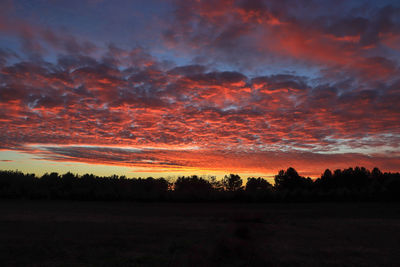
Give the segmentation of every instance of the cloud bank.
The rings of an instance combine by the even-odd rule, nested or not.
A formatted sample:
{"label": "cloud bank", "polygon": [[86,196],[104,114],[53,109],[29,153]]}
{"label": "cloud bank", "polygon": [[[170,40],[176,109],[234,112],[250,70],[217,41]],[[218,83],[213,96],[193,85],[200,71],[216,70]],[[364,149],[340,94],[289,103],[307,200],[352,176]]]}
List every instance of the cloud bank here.
{"label": "cloud bank", "polygon": [[[161,47],[172,55],[167,60],[148,47],[138,45],[128,48],[111,43],[100,43],[38,24],[30,24],[25,20],[5,15],[0,21],[0,31],[20,46],[4,44],[0,47],[0,149],[31,153],[50,160],[123,165],[159,171],[208,170],[267,173],[292,165],[308,175],[319,175],[324,168],[339,168],[351,165],[378,166],[387,170],[397,170],[400,162],[400,114],[399,43],[400,33],[399,8],[391,5],[361,9],[347,2],[348,11],[339,16],[333,16],[329,6],[318,5],[312,1],[294,4],[284,1],[173,1],[172,12],[160,29]],[[188,63],[172,60],[174,53],[182,53]]]}

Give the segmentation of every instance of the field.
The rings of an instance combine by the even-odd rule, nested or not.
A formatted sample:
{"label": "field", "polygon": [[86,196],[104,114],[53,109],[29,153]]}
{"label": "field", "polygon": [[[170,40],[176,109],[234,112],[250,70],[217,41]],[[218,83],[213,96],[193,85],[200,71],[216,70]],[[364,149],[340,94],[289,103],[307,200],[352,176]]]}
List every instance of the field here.
{"label": "field", "polygon": [[203,266],[398,266],[400,259],[400,203],[357,203],[279,204],[200,203],[142,203],[108,202],[15,201],[1,200],[0,205],[0,261],[2,266]]}

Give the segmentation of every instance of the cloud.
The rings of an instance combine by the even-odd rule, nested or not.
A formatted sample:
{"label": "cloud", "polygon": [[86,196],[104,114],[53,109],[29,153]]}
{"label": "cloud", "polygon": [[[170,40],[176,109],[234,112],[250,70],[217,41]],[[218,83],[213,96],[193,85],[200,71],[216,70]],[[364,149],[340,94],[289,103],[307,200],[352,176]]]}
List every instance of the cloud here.
{"label": "cloud", "polygon": [[[266,172],[294,165],[306,173],[317,173],[320,167],[347,167],[348,162],[373,167],[374,163],[390,170],[397,167],[400,138],[399,118],[400,86],[398,59],[395,55],[399,21],[396,16],[398,8],[389,6],[372,9],[367,7],[362,11],[356,7],[340,15],[326,15],[327,8],[340,8],[328,6],[291,4],[286,1],[225,1],[175,2],[175,13],[163,38],[170,50],[183,48],[197,54],[185,63],[162,60],[162,56],[139,45],[129,48],[123,48],[114,44],[102,45],[68,33],[37,25],[31,25],[22,20],[11,22],[9,15],[0,18],[0,32],[19,37],[23,50],[16,52],[8,48],[0,48],[0,150],[17,150],[37,155],[43,159],[111,164],[167,170],[196,169],[254,171]],[[178,147],[196,147],[187,151]],[[120,148],[133,146],[134,150]]]}
{"label": "cloud", "polygon": [[[215,1],[198,1],[189,4],[185,1],[176,1],[175,15],[164,35],[166,44],[179,50],[189,50],[215,63],[222,61],[247,68],[261,68],[268,64],[281,67],[289,67],[295,65],[306,67],[336,67],[364,79],[382,79],[398,76],[399,72],[397,62],[390,62],[392,54],[387,52],[387,46],[397,49],[394,41],[399,35],[400,22],[396,19],[400,9],[390,5],[378,8],[374,7],[361,9],[357,4],[351,2],[335,3],[336,7],[326,2],[323,6],[312,2],[303,5],[290,3],[283,1],[218,1],[220,10],[215,8]],[[333,15],[332,9],[352,10],[354,12]]]}
{"label": "cloud", "polygon": [[240,72],[208,71],[205,66],[197,65],[182,66],[166,69],[159,63],[122,68],[122,62],[116,65],[93,58],[65,54],[56,63],[27,61],[2,67],[0,92],[2,109],[1,118],[9,123],[2,125],[2,137],[24,143],[41,143],[52,142],[66,144],[82,143],[101,144],[199,144],[205,148],[260,149],[271,147],[278,149],[295,149],[300,148],[333,150],[338,144],[346,144],[351,141],[358,146],[361,137],[377,139],[386,133],[388,139],[397,140],[399,136],[397,103],[399,98],[398,81],[370,87],[344,91],[337,87],[318,83],[302,76],[283,74],[250,78]]}
{"label": "cloud", "polygon": [[98,49],[97,45],[90,41],[82,37],[77,38],[76,36],[70,33],[65,29],[59,29],[55,30],[48,26],[43,26],[39,24],[32,23],[25,19],[20,18],[16,15],[17,11],[12,1],[7,1],[1,4],[2,11],[0,13],[1,18],[0,21],[0,31],[3,35],[15,37],[19,39],[21,43],[22,50],[27,54],[34,58],[40,58],[47,53],[50,48],[58,52],[77,54],[91,54],[97,51]]}
{"label": "cloud", "polygon": [[364,166],[371,168],[378,165],[385,170],[391,170],[396,169],[400,160],[399,156],[389,157],[382,155],[377,155],[373,158],[360,154],[355,153],[341,154],[326,154],[295,151],[290,152],[268,151],[256,152],[252,151],[239,153],[220,150],[204,150],[195,148],[183,149],[131,148],[111,146],[104,147],[98,146],[61,146],[54,145],[50,146],[35,146],[34,153],[42,160],[74,162],[115,165],[132,167],[140,171],[154,171],[158,172],[171,171],[193,171],[206,170],[212,172],[228,171],[239,173],[262,173],[270,175],[276,174],[280,169],[284,169],[288,166],[293,166],[300,171],[301,174],[315,177],[320,175],[328,165],[330,169],[345,168],[349,167],[349,161],[356,165]]}

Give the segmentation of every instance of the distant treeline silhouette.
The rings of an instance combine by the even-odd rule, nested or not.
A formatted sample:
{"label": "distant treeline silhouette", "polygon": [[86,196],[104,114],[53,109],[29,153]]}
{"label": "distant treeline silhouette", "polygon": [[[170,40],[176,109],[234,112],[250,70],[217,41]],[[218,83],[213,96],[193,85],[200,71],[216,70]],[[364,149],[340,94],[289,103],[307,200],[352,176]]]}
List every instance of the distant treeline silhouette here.
{"label": "distant treeline silhouette", "polygon": [[245,186],[239,175],[233,174],[227,175],[221,180],[217,180],[215,176],[201,177],[195,175],[178,177],[175,181],[169,181],[164,178],[135,178],[129,179],[124,176],[116,176],[100,177],[92,174],[78,175],[69,172],[62,175],[55,172],[38,177],[33,174],[27,174],[17,171],[0,171],[0,199],[55,199],[78,200],[112,200],[135,201],[261,201],[360,201],[389,201],[400,200],[400,173],[382,173],[377,167],[370,171],[363,167],[358,167],[339,170],[333,172],[328,169],[319,178],[314,180],[300,176],[294,168],[289,168],[285,171],[281,170],[275,177],[275,185],[262,178],[249,177]]}

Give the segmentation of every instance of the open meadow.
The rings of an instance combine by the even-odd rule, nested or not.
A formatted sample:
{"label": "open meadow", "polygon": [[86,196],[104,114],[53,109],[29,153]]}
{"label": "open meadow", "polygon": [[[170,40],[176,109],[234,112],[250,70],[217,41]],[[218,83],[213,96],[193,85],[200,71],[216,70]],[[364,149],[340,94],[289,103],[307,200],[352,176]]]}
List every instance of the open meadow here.
{"label": "open meadow", "polygon": [[305,203],[301,204],[275,203],[268,204],[242,203],[152,203],[106,202],[1,200],[0,205],[0,261],[3,266],[295,266],[397,266],[400,261],[400,203]]}

